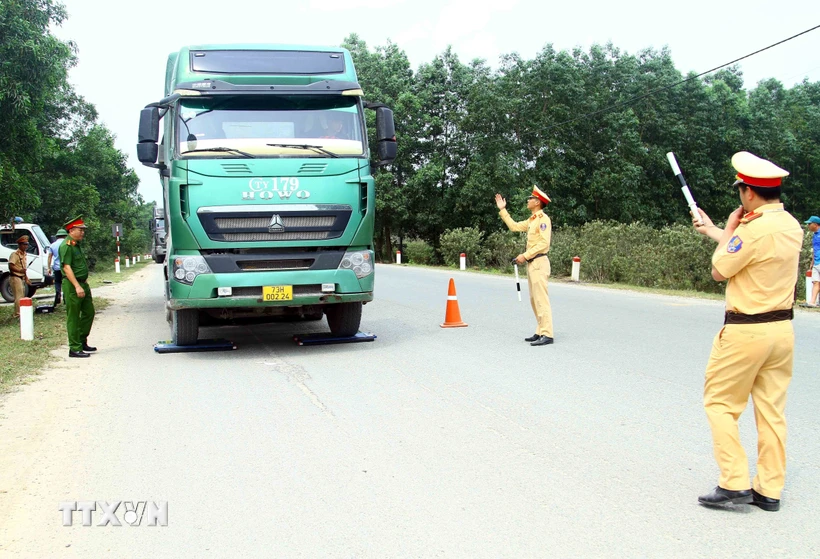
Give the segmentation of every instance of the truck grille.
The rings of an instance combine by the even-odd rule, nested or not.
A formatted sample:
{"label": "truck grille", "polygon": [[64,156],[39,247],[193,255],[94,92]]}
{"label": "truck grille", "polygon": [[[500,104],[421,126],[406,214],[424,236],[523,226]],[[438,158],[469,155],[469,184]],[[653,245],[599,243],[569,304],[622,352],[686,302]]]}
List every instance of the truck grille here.
{"label": "truck grille", "polygon": [[352,208],[347,205],[282,204],[250,207],[242,206],[232,206],[201,208],[197,213],[203,228],[211,240],[226,242],[316,241],[338,238],[343,235],[352,214]]}
{"label": "truck grille", "polygon": [[[331,238],[329,232],[307,232],[275,233],[226,233],[219,236],[208,236],[214,240],[221,240],[231,242],[251,242],[270,241],[321,240]],[[336,238],[341,235],[335,235]]]}
{"label": "truck grille", "polygon": [[292,270],[301,270],[310,269],[315,260],[313,259],[299,259],[297,260],[257,260],[237,261],[237,266],[244,271],[269,271]]}
{"label": "truck grille", "polygon": [[[271,221],[271,217],[235,217],[233,218],[215,218],[214,222],[218,230],[223,231],[227,231],[252,228],[257,229],[267,229]],[[328,228],[332,226],[335,220],[334,216],[282,216],[284,228],[298,227]]]}

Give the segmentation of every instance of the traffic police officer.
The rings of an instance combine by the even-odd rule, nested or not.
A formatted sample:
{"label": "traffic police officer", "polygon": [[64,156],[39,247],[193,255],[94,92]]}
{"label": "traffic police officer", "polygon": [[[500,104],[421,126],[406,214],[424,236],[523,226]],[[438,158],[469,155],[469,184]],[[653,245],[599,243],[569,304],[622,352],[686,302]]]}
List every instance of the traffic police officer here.
{"label": "traffic police officer", "polygon": [[[738,171],[736,183],[742,205],[729,216],[724,230],[718,229],[702,210],[703,225],[692,219],[697,231],[717,241],[718,246],[712,257],[712,277],[719,282],[728,279],[726,290],[726,311],[724,325],[714,340],[705,375],[704,404],[713,437],[714,454],[720,469],[719,484],[711,493],[699,497],[699,503],[708,506],[721,507],[731,504],[750,503],[768,511],[779,511],[781,492],[784,486],[786,427],[784,414],[787,388],[792,377],[794,338],[792,323],[794,294],[803,235],[800,223],[786,211],[780,201],[780,183],[789,173],[770,162],[747,152],[739,152],[732,157],[732,165]],[[738,419],[752,395],[758,435],[757,472],[752,486],[750,482],[747,458],[739,438]]]}
{"label": "traffic police officer", "polygon": [[527,263],[527,275],[531,306],[538,322],[536,334],[525,339],[532,347],[553,344],[553,327],[551,310],[548,292],[548,280],[551,269],[547,254],[550,248],[551,234],[551,219],[542,211],[551,199],[537,186],[533,186],[532,194],[527,198],[527,207],[532,214],[527,220],[516,222],[512,219],[506,209],[506,200],[496,193],[495,199],[501,218],[511,231],[527,232],[527,242],[525,252],[517,256],[515,260],[520,264]]}
{"label": "traffic police officer", "polygon": [[80,216],[65,224],[64,228],[68,233],[68,237],[59,248],[59,258],[64,279],[69,280],[63,289],[67,316],[67,330],[69,345],[69,357],[84,358],[97,349],[88,345],[87,341],[93,322],[95,312],[91,290],[87,283],[88,269],[86,258],[81,245],[87,227]]}
{"label": "traffic police officer", "polygon": [[25,285],[32,285],[27,276],[27,251],[29,244],[29,238],[26,234],[17,239],[18,249],[11,254],[8,261],[10,276],[10,283],[14,297],[15,310],[14,315],[15,318],[19,317],[20,311],[20,299],[25,296]]}

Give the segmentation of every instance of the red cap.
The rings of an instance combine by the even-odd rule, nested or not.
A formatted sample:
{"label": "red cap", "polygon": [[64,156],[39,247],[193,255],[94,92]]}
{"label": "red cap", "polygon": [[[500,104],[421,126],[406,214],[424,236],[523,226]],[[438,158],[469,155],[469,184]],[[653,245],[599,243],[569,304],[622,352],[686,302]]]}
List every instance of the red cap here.
{"label": "red cap", "polygon": [[80,216],[65,224],[64,229],[69,232],[71,229],[76,227],[79,228],[87,228],[87,225],[85,225],[83,220],[81,216]]}
{"label": "red cap", "polygon": [[32,299],[27,297],[25,297],[20,299],[19,304],[22,307],[31,307],[32,305]]}
{"label": "red cap", "polygon": [[768,161],[748,152],[736,152],[731,161],[733,166],[737,172],[737,179],[748,185],[756,187],[767,188],[779,187],[782,182],[782,178],[788,176],[789,172]]}
{"label": "red cap", "polygon": [[534,185],[532,191],[531,196],[535,197],[541,201],[545,205],[551,201],[547,194],[542,191],[541,189]]}

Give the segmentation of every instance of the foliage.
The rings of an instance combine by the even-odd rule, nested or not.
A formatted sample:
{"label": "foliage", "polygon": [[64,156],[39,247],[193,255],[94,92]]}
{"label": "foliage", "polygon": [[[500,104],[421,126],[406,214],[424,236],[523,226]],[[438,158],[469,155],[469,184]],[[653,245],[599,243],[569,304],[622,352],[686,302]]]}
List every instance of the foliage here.
{"label": "foliage", "polygon": [[87,249],[91,266],[101,258],[112,262],[116,253],[115,240],[110,233],[113,223],[121,223],[125,232],[122,243],[123,253],[146,252],[151,242],[147,227],[151,212],[137,192],[138,180],[133,170],[127,167],[126,156],[114,147],[114,137],[97,119],[96,109],[75,93],[67,80],[67,72],[76,62],[76,48],[73,43],[60,41],[51,34],[50,26],[62,24],[66,17],[63,5],[53,0],[4,0],[0,5],[0,112],[3,116],[0,123],[0,185],[0,223],[8,223],[14,215],[39,224],[52,236],[67,220],[82,214],[90,227],[87,237]]}
{"label": "foliage", "polygon": [[[419,237],[438,250],[442,232],[457,228],[477,228],[489,244],[493,234],[504,230],[492,199],[496,191],[507,197],[511,213],[520,213],[532,183],[542,186],[554,199],[548,208],[554,227],[579,227],[591,221],[645,225],[659,231],[668,225],[689,225],[688,209],[664,154],[674,150],[700,207],[721,221],[738,205],[730,159],[736,151],[747,150],[778,163],[792,173],[784,184],[783,198],[790,212],[799,217],[819,213],[816,203],[820,181],[820,83],[804,82],[788,90],[776,80],[765,80],[745,91],[741,72],[733,66],[607,111],[613,106],[682,80],[668,49],[646,49],[630,55],[611,44],[593,46],[588,50],[557,51],[549,43],[531,60],[512,53],[503,57],[497,70],[480,60],[464,63],[449,48],[413,72],[404,53],[393,42],[372,51],[354,35],[347,39],[367,98],[388,103],[395,111],[400,154],[394,165],[379,172],[378,212],[377,247],[390,245],[384,235]],[[603,274],[619,276],[625,256],[614,251],[613,262],[592,263]],[[680,242],[673,228],[652,242]],[[492,266],[503,264],[504,250],[490,249]],[[612,250],[631,249],[628,243],[608,238]],[[616,234],[641,235],[645,230],[633,225]],[[701,250],[685,241],[681,250]],[[701,280],[687,279],[701,286]]]}
{"label": "foliage", "polygon": [[503,231],[495,231],[489,234],[483,244],[487,252],[486,264],[490,267],[504,270],[512,268],[511,262],[513,258],[524,251],[526,244],[526,234],[513,232],[505,230]]}
{"label": "foliage", "polygon": [[404,250],[402,253],[402,262],[407,262],[415,264],[428,265],[436,263],[436,258],[435,249],[424,241],[416,239],[404,243]]}
{"label": "foliage", "polygon": [[484,233],[476,228],[471,228],[457,228],[445,231],[440,238],[440,251],[443,261],[447,265],[459,265],[460,261],[460,254],[465,253],[468,265],[472,267],[477,266],[481,267],[486,264],[489,253],[483,244]]}

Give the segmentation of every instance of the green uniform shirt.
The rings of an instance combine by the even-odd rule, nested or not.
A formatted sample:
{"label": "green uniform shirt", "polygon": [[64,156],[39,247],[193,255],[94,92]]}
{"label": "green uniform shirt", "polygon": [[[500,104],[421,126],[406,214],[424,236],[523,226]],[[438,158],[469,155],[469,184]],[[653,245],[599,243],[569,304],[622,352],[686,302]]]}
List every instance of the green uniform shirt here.
{"label": "green uniform shirt", "polygon": [[68,264],[71,268],[77,281],[82,282],[86,281],[89,273],[86,258],[80,244],[68,238],[60,247],[58,251],[61,265],[61,271],[64,271],[64,266]]}

